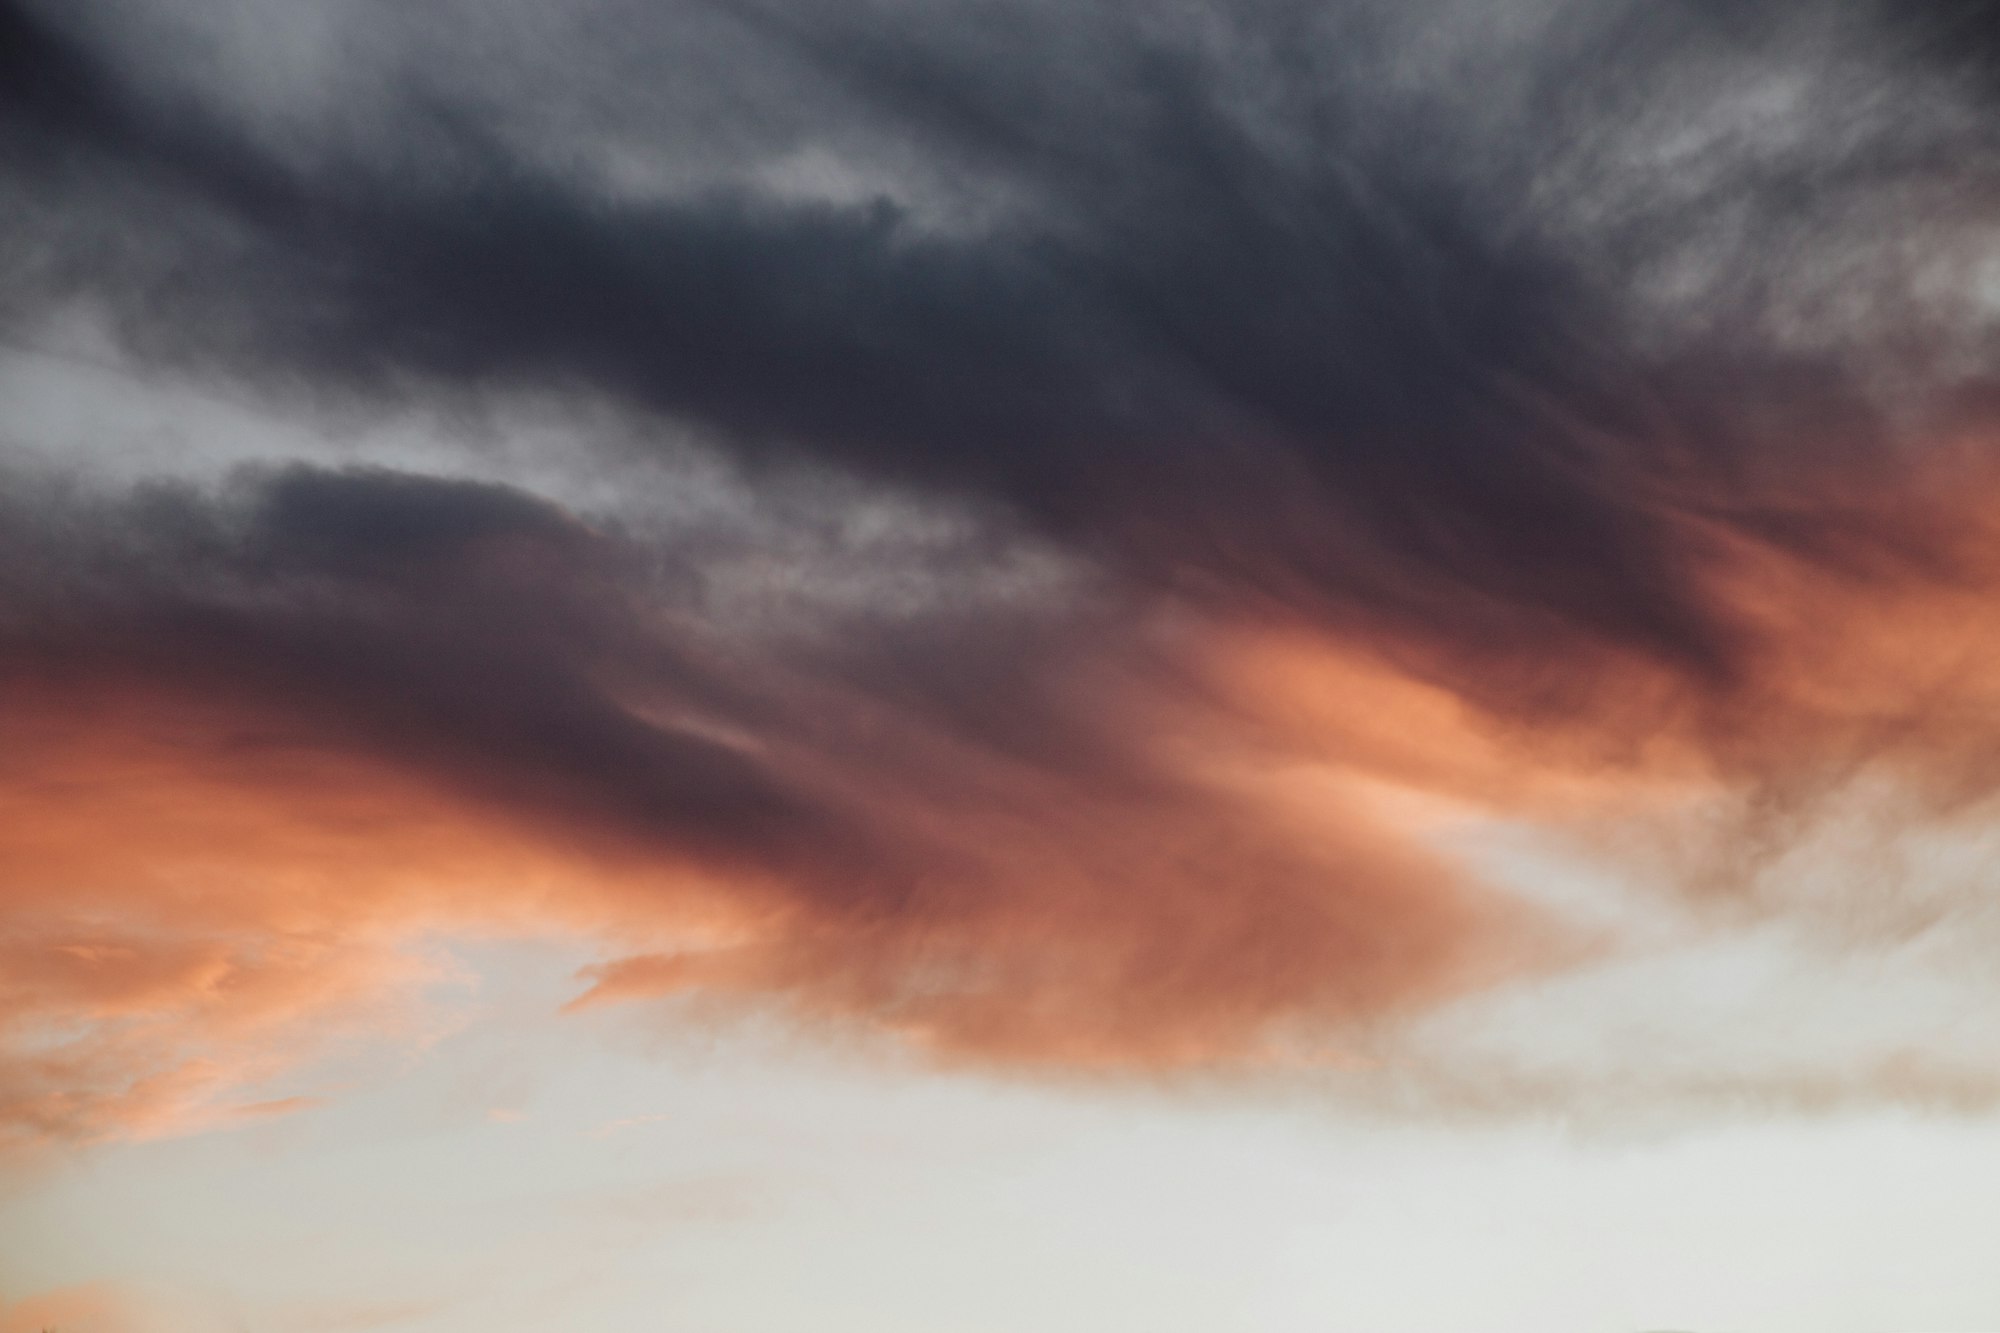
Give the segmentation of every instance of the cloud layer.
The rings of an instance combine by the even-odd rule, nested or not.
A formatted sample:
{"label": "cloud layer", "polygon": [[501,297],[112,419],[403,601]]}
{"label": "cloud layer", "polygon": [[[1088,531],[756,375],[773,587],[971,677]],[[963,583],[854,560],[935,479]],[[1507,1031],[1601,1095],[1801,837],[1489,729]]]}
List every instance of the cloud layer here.
{"label": "cloud layer", "polygon": [[[559,934],[603,952],[581,1003],[700,992],[888,1029],[945,1059],[1113,1070],[1335,1066],[1433,1009],[1618,953],[1601,916],[1482,872],[1449,832],[1506,823],[1590,851],[1612,896],[1651,882],[1695,930],[1827,916],[1786,857],[1858,791],[1892,840],[1976,824],[1993,791],[1993,340],[2000,299],[1989,25],[1946,6],[1232,4],[1155,14],[1017,0],[942,8],[859,2],[830,7],[585,5],[562,15],[352,3],[308,25],[277,5],[0,7],[5,324],[10,344],[325,425],[324,445],[209,469],[201,440],[139,480],[106,478],[118,445],[12,441],[0,539],[0,858],[8,1020],[0,1033],[0,1111],[19,1139],[92,1138],[214,1117],[301,1046],[411,1008],[442,965],[416,941],[461,934]],[[341,455],[340,421],[455,420],[448,468]],[[524,411],[565,421],[523,467],[498,439]]]}

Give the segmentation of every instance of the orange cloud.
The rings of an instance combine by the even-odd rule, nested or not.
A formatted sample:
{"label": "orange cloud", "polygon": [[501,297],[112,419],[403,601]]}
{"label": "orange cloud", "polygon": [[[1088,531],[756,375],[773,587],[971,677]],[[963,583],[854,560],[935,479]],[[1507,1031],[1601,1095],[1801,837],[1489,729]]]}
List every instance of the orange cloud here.
{"label": "orange cloud", "polygon": [[164,1294],[111,1283],[90,1283],[59,1288],[0,1307],[0,1333],[220,1333],[230,1325],[195,1303]]}
{"label": "orange cloud", "polygon": [[0,1118],[9,1137],[88,1141],[109,1136],[148,1137],[299,1109],[308,1103],[296,1096],[241,1104],[249,1090],[341,1038],[416,1036],[423,1030],[422,992],[455,976],[451,962],[423,939],[445,923],[466,924],[451,904],[473,897],[498,918],[551,887],[551,872],[499,828],[486,828],[379,767],[322,754],[231,755],[213,711],[164,699],[14,693],[7,713],[17,738],[0,781]]}
{"label": "orange cloud", "polygon": [[15,692],[10,701],[31,741],[10,754],[0,786],[0,899],[7,1019],[0,1026],[0,1119],[22,1143],[183,1133],[308,1104],[253,1092],[339,1040],[421,1035],[427,990],[454,976],[433,938],[565,934],[615,955],[592,973],[586,1003],[695,992],[729,1004],[778,1000],[800,1015],[876,1025],[946,1058],[1131,1069],[1257,1064],[1325,1046],[1320,1030],[1475,985],[1532,953],[1525,914],[1474,887],[1459,870],[1357,812],[1324,809],[1310,831],[1273,821],[1250,785],[1174,767],[1165,745],[1150,776],[1099,780],[1006,758],[850,698],[818,697],[829,726],[868,729],[865,750],[768,742],[767,756],[841,834],[732,871],[670,841],[648,846],[571,821],[468,800],[429,778],[286,727],[285,719],[153,691],[88,687]]}
{"label": "orange cloud", "polygon": [[1652,865],[1753,867],[1755,841],[1855,773],[1884,775],[1925,813],[1946,813],[1995,789],[1999,551],[1974,475],[1877,504],[1828,550],[1683,513],[1689,584],[1732,646],[1721,666],[1572,634],[1499,636],[1482,656],[1448,629],[1122,590],[960,617],[846,624],[838,633],[738,625],[669,598],[645,547],[511,491],[397,475],[288,473],[278,481],[285,523],[193,507],[164,528],[189,549],[48,556],[79,569],[26,596],[0,652],[0,1128],[16,1147],[181,1133],[310,1106],[281,1076],[345,1040],[421,1040],[433,991],[458,975],[442,939],[557,936],[597,951],[578,1007],[669,996],[878,1029],[942,1061],[1130,1072],[1365,1065],[1349,1036],[1615,945],[1499,889],[1444,850],[1454,829],[1508,819]]}

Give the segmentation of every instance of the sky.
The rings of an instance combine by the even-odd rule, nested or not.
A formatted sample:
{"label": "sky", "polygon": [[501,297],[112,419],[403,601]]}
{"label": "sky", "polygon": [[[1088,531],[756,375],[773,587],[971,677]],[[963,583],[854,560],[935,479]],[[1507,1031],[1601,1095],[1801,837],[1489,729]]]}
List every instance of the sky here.
{"label": "sky", "polygon": [[2000,19],[1968,0],[1201,0],[1144,6],[1090,0],[0,0],[0,1333],[624,1333],[1346,1333],[1964,1333],[2000,1329],[2000,1288],[1980,1239],[2000,1232],[2000,508]]}

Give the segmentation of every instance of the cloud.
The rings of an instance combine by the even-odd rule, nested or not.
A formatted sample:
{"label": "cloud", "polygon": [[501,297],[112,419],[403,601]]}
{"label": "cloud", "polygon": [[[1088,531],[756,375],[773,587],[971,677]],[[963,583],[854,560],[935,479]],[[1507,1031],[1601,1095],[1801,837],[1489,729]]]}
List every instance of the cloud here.
{"label": "cloud", "polygon": [[[60,144],[75,175],[150,178],[183,225],[162,236],[76,198],[56,214],[66,229],[95,214],[114,275],[96,287],[146,354],[217,373],[370,391],[531,383],[579,386],[707,428],[753,456],[811,457],[900,482],[995,498],[1032,523],[1120,559],[1126,569],[1369,622],[1443,651],[1503,651],[1558,636],[1579,653],[1635,652],[1696,676],[1725,677],[1745,647],[1706,589],[1716,537],[1792,549],[1915,540],[1888,517],[1840,509],[1857,472],[1892,448],[1843,351],[1721,335],[1686,345],[1648,346],[1633,324],[1660,315],[1612,285],[1611,263],[1657,290],[1698,242],[1739,299],[1755,290],[1730,265],[1788,240],[1801,257],[1798,290],[1818,289],[1816,269],[1873,262],[1894,281],[1897,257],[1847,254],[1848,237],[1816,234],[1817,214],[1901,204],[1944,170],[1894,137],[1932,134],[1938,156],[1965,145],[1964,127],[1858,123],[1856,144],[1823,145],[1804,131],[1816,98],[1842,92],[1843,64],[1799,65],[1762,19],[1747,35],[1685,15],[1651,22],[1619,8],[1560,45],[1535,26],[1487,70],[1504,121],[1544,95],[1594,133],[1570,159],[1522,137],[1506,175],[1472,172],[1453,91],[1392,93],[1353,52],[1396,39],[1365,6],[1317,19],[1263,5],[1189,32],[1022,5],[1018,37],[861,5],[814,19],[754,11],[753,30],[775,30],[764,61],[809,65],[853,92],[828,111],[861,128],[888,117],[949,167],[1016,183],[1005,220],[964,234],[921,229],[891,194],[847,205],[774,198],[743,187],[624,202],[438,117],[399,127],[425,164],[364,160],[337,172],[294,165],[217,115],[161,115],[43,27],[37,65],[71,73],[27,88],[25,123]],[[1676,134],[1709,135],[1699,107],[1627,106],[1603,84],[1628,77],[1666,101],[1704,72],[1729,96],[1751,79],[1794,78],[1805,90],[1768,113],[1770,142],[1696,141],[1692,161],[1596,178]],[[1800,223],[1767,217],[1801,178],[1838,167],[1852,175]],[[1922,312],[1890,312],[1871,340],[1923,338]],[[1746,234],[1717,236],[1702,218],[1747,209]],[[1620,210],[1577,250],[1577,215]],[[1288,34],[1304,43],[1290,68],[1269,48]],[[1102,57],[1084,70],[1066,57],[1077,41]]]}
{"label": "cloud", "polygon": [[69,1333],[208,1333],[228,1326],[223,1319],[195,1304],[166,1293],[105,1283],[91,1283],[65,1287],[42,1293],[0,1308],[0,1328],[9,1333],[40,1333],[46,1329],[61,1329]]}
{"label": "cloud", "polygon": [[[1501,884],[1449,845],[1455,829],[1514,822],[1609,862],[1700,923],[1814,915],[1788,856],[1854,793],[1912,837],[1988,808],[1992,741],[1993,134],[1983,56],[1945,7],[1795,6],[1246,4],[1157,15],[1019,0],[950,10],[861,2],[805,10],[753,4],[533,18],[445,68],[459,8],[354,9],[314,36],[150,8],[140,29],[17,2],[0,8],[7,328],[31,342],[64,317],[100,321],[133,374],[176,376],[326,424],[353,410],[459,415],[470,437],[529,397],[573,419],[544,468],[632,477],[617,503],[559,501],[464,442],[455,473],[275,455],[229,475],[131,484],[25,462],[0,520],[0,790],[9,1012],[0,1095],[20,1136],[83,1139],[200,1122],[360,1015],[417,1023],[441,934],[561,933],[600,951],[575,1006],[686,995],[883,1030],[947,1062],[1140,1072],[1357,1064],[1365,1035],[1621,948],[1584,914]],[[674,503],[691,458],[737,488],[726,513]]]}
{"label": "cloud", "polygon": [[605,1138],[625,1130],[671,1119],[671,1115],[664,1113],[647,1114],[621,1118],[604,1123],[591,1131],[591,1136],[595,1138]]}
{"label": "cloud", "polygon": [[[1507,956],[1504,901],[1479,902],[1452,867],[1356,817],[1279,830],[1230,776],[1156,750],[1144,709],[1166,726],[1191,726],[1204,714],[1193,693],[1144,682],[1134,626],[1106,610],[1029,605],[970,654],[955,607],[794,643],[719,642],[652,549],[486,484],[293,469],[244,479],[225,499],[162,491],[86,522],[56,506],[12,530],[41,573],[10,610],[8,838],[15,1047],[8,1081],[18,1127],[86,1139],[192,1113],[203,1097],[280,1068],[302,1032],[388,1021],[449,969],[415,947],[424,932],[569,933],[631,950],[594,971],[589,1001],[689,991],[790,998],[800,1011],[886,1025],[949,1056],[1145,1067],[1256,1060],[1262,1028],[1315,1014],[1337,1021],[1450,988]],[[83,1032],[45,1054],[48,1030]]]}
{"label": "cloud", "polygon": [[351,1333],[418,1322],[447,1308],[450,1303],[437,1299],[361,1302],[327,1302],[284,1310],[283,1317],[286,1327],[299,1329],[303,1333]]}

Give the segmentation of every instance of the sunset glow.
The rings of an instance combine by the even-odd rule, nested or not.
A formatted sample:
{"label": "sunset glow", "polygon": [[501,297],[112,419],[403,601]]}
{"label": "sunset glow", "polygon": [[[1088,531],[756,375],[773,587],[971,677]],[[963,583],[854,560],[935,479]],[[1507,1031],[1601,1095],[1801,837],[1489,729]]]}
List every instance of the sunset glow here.
{"label": "sunset glow", "polygon": [[0,0],[0,1333],[623,1333],[1325,1333],[1911,1333],[2000,1328],[2000,986],[2000,22],[1974,4],[1220,0],[1154,8],[1084,0],[420,0]]}

